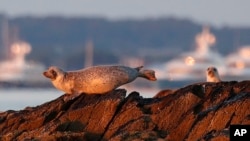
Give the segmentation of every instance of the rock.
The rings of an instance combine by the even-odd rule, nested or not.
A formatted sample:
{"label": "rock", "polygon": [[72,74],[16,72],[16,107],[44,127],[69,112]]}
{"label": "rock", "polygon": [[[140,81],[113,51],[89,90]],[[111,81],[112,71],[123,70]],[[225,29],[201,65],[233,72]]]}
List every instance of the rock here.
{"label": "rock", "polygon": [[132,92],[126,97],[126,90],[122,89],[118,89],[104,95],[87,95],[83,94],[76,98],[65,102],[62,96],[52,101],[48,102],[36,107],[30,107],[20,111],[7,111],[0,114],[0,140],[38,140],[45,141],[49,140],[53,141],[60,140],[84,140],[82,141],[109,140],[113,141],[120,140],[179,140],[229,140],[229,126],[232,124],[250,124],[250,81],[244,81],[240,82],[201,83],[174,90],[162,90],[152,98],[144,98],[137,92]]}

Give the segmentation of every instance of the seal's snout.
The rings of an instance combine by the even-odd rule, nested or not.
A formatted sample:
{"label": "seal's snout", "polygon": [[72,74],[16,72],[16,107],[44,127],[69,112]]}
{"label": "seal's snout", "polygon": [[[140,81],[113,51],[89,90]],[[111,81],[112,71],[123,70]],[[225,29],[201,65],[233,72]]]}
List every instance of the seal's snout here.
{"label": "seal's snout", "polygon": [[155,71],[151,70],[143,70],[139,72],[139,76],[142,77],[143,77],[151,81],[156,81],[157,79],[155,75]]}
{"label": "seal's snout", "polygon": [[214,74],[213,73],[213,71],[209,70],[208,73],[210,75]]}
{"label": "seal's snout", "polygon": [[43,74],[46,78],[47,76],[47,72],[45,72],[47,71],[43,72]]}
{"label": "seal's snout", "polygon": [[53,79],[55,79],[55,76],[51,73],[49,71],[45,71],[44,73],[43,71],[43,75],[48,78]]}
{"label": "seal's snout", "polygon": [[43,73],[43,74],[45,77],[50,78],[48,72],[46,71],[44,72]]}

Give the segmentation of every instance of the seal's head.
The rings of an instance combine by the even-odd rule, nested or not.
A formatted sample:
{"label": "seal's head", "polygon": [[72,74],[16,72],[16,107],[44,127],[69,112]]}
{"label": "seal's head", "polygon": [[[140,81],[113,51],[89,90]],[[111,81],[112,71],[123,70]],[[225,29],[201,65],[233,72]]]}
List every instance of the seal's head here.
{"label": "seal's head", "polygon": [[65,72],[61,69],[55,66],[50,66],[52,67],[49,67],[47,71],[43,72],[43,75],[48,78],[52,80],[50,81],[61,79],[65,76],[64,75]]}
{"label": "seal's head", "polygon": [[207,82],[220,82],[221,81],[219,75],[217,68],[213,67],[208,67],[207,70]]}

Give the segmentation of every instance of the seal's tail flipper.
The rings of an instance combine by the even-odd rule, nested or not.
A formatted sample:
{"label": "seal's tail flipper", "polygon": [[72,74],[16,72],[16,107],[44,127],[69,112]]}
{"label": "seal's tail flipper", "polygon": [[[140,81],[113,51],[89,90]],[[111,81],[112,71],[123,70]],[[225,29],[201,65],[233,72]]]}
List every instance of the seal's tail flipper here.
{"label": "seal's tail flipper", "polygon": [[134,68],[138,71],[140,71],[143,67],[144,66],[141,66]]}
{"label": "seal's tail flipper", "polygon": [[139,77],[142,77],[152,81],[156,81],[157,79],[155,76],[155,71],[151,70],[141,70],[143,71],[139,71]]}

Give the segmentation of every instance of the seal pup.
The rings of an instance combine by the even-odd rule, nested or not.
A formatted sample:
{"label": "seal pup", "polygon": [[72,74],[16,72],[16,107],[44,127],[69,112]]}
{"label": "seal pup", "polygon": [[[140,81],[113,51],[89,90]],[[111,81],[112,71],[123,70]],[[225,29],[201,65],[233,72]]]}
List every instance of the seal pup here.
{"label": "seal pup", "polygon": [[104,94],[111,91],[124,84],[131,82],[137,78],[137,77],[141,77],[152,81],[156,81],[155,72],[152,70],[140,70],[144,67],[143,66],[132,68],[125,66],[96,66],[83,69],[74,71],[64,71],[58,67],[54,66],[50,66],[49,69],[44,72],[43,73],[44,76],[50,79],[53,85],[58,89],[63,91],[68,94],[77,94],[77,95],[82,93],[91,94]]}
{"label": "seal pup", "polygon": [[210,67],[208,67],[206,73],[207,73],[206,78],[207,78],[207,82],[221,82],[221,80],[219,76],[219,74],[217,68],[216,68],[212,66]]}

